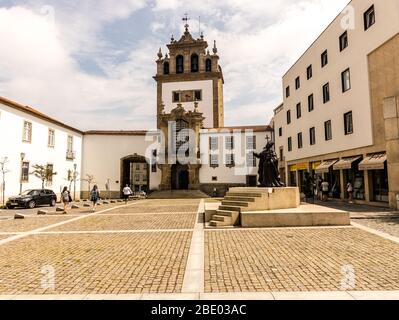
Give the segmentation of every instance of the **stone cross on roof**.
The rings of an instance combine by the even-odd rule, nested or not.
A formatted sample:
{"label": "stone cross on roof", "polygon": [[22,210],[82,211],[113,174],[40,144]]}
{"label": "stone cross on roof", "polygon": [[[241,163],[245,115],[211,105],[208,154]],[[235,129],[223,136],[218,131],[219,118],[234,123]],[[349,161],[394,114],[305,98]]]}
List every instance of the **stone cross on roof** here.
{"label": "stone cross on roof", "polygon": [[188,28],[189,28],[188,22],[190,19],[189,17],[188,19],[188,14],[186,13],[184,18],[182,19],[185,23],[185,28],[187,33],[188,32]]}

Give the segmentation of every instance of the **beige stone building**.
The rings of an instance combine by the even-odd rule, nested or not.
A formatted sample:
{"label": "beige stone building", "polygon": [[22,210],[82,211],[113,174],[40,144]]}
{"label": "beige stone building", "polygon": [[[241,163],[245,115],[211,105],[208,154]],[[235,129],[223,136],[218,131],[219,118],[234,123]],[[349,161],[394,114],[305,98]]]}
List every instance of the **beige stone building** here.
{"label": "beige stone building", "polygon": [[340,199],[348,199],[347,185],[349,181],[353,184],[355,201],[396,208],[399,191],[399,12],[399,2],[395,0],[352,0],[349,5],[328,27],[283,77],[284,103],[275,109],[274,124],[276,140],[276,148],[280,158],[280,169],[288,184],[302,187],[305,173],[309,172],[328,181],[330,186],[330,197]]}

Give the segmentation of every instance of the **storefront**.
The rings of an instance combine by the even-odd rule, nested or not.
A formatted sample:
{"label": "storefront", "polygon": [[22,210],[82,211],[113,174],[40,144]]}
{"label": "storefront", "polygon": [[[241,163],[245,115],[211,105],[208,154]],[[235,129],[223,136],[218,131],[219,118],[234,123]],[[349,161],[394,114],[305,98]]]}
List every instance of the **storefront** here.
{"label": "storefront", "polygon": [[305,179],[305,174],[308,172],[309,168],[308,163],[300,163],[298,164],[292,165],[289,167],[290,171],[290,186],[297,186],[299,187],[301,192],[303,191],[303,187]]}
{"label": "storefront", "polygon": [[386,153],[376,154],[370,155],[360,162],[359,167],[359,171],[367,172],[369,181],[370,201],[375,202],[389,203],[389,190],[388,181],[387,158]]}
{"label": "storefront", "polygon": [[353,199],[358,200],[365,200],[365,189],[364,172],[359,169],[359,164],[362,160],[362,156],[357,156],[351,157],[341,159],[333,165],[334,172],[335,171],[343,170],[343,181],[342,181],[344,188],[344,198],[346,199],[350,198],[346,187],[349,182],[353,185]]}
{"label": "storefront", "polygon": [[335,160],[330,160],[324,161],[317,167],[315,171],[317,175],[319,175],[322,179],[327,181],[329,184],[329,197],[333,198],[340,199],[340,171],[334,170],[333,167],[338,161],[338,159],[333,159]]}
{"label": "storefront", "polygon": [[294,187],[298,186],[297,183],[297,178],[296,174],[297,170],[297,166],[296,165],[292,165],[290,166],[289,167],[289,186]]}

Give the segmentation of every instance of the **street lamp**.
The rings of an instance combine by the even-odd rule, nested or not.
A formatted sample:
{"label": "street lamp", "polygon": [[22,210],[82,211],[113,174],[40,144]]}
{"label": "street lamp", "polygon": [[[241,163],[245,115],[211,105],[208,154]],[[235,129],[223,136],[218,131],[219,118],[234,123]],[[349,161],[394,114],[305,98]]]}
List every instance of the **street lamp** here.
{"label": "street lamp", "polygon": [[76,187],[77,171],[77,165],[75,162],[74,167],[73,177],[74,185],[74,201],[76,201]]}
{"label": "street lamp", "polygon": [[22,194],[23,180],[23,162],[25,158],[25,153],[21,153],[20,155],[21,163],[21,169],[20,184],[20,194]]}

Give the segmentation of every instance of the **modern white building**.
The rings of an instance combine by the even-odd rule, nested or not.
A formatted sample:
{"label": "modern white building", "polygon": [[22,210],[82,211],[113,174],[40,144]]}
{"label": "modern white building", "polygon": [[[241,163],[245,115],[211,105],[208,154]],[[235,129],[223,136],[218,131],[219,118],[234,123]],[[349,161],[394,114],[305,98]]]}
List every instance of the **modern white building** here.
{"label": "modern white building", "polygon": [[36,165],[46,168],[49,174],[44,184],[44,188],[53,190],[56,194],[60,193],[62,187],[67,186],[74,192],[76,197],[80,197],[80,182],[77,176],[81,171],[83,132],[66,125],[43,114],[32,108],[24,106],[4,98],[0,97],[0,162],[4,163],[4,178],[5,184],[3,184],[3,172],[0,171],[0,205],[3,205],[3,191],[6,199],[10,196],[19,194],[21,190],[36,189],[42,188],[42,180],[33,174]]}
{"label": "modern white building", "polygon": [[396,206],[396,194],[399,190],[398,182],[397,153],[393,152],[394,145],[389,133],[391,127],[387,120],[391,116],[385,113],[384,100],[398,95],[399,89],[397,70],[398,66],[398,49],[396,45],[399,31],[399,2],[395,0],[353,0],[331,23],[327,28],[287,72],[283,77],[283,104],[275,109],[274,122],[276,149],[280,157],[280,169],[289,185],[302,185],[305,172],[317,173],[330,183],[330,197],[341,199],[347,198],[346,185],[351,181],[355,188],[354,197],[360,202],[389,204]]}

